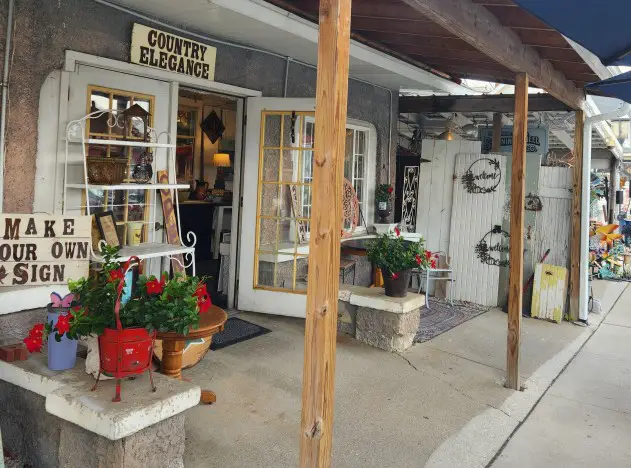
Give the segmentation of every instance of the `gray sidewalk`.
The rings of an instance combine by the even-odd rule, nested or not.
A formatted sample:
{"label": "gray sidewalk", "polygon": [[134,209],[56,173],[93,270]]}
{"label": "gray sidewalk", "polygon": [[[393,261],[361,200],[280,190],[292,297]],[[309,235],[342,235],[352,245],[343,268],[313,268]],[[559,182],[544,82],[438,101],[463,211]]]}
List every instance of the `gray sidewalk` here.
{"label": "gray sidewalk", "polygon": [[543,397],[530,415],[516,432],[492,465],[494,468],[519,467],[631,467],[631,286],[628,286],[595,332]]}

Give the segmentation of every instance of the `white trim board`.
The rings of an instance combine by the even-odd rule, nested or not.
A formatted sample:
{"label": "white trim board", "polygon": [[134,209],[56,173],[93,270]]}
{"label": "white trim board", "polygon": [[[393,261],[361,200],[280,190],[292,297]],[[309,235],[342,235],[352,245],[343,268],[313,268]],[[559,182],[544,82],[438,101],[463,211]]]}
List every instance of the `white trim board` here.
{"label": "white trim board", "polygon": [[70,50],[67,50],[63,70],[69,72],[75,72],[78,64],[88,65],[95,67],[168,82],[176,82],[183,86],[195,88],[218,93],[228,94],[237,97],[259,97],[262,95],[261,91],[253,90],[213,81],[196,78],[190,76],[115,60]]}
{"label": "white trim board", "polygon": [[19,286],[0,288],[0,316],[12,313],[45,307],[50,301],[50,296],[52,292],[56,292],[63,296],[69,293],[67,285],[42,285],[40,286]]}

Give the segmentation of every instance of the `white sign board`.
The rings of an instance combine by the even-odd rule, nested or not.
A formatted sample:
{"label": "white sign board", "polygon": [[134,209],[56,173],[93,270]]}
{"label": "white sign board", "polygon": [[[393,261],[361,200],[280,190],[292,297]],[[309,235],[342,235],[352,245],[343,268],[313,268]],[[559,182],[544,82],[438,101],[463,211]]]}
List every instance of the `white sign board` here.
{"label": "white sign board", "polygon": [[68,216],[56,216],[37,214],[1,214],[0,219],[0,286],[27,286],[47,284],[66,284],[69,278],[75,280],[88,275],[90,255],[91,231],[91,221],[89,216],[72,217]]}
{"label": "white sign board", "polygon": [[[548,151],[548,129],[544,127],[533,127],[528,129],[526,144],[526,152],[545,156]],[[500,153],[511,153],[513,145],[513,127],[502,127],[501,138]],[[480,129],[480,138],[482,142],[482,153],[486,154],[491,152],[493,135],[493,128],[487,127]]]}
{"label": "white sign board", "polygon": [[214,80],[216,56],[216,48],[143,25],[135,23],[133,26],[131,43],[130,62],[190,76],[201,79]]}

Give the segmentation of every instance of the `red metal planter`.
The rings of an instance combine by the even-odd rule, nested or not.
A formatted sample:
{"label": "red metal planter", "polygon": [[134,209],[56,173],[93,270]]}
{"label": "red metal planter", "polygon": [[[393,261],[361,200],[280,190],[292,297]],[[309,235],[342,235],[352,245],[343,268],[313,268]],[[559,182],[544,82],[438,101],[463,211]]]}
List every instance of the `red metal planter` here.
{"label": "red metal planter", "polygon": [[[153,357],[153,350],[156,332],[150,332],[144,328],[131,328],[123,329],[119,316],[121,296],[125,280],[125,274],[118,287],[118,296],[114,307],[117,329],[106,328],[102,335],[98,337],[100,358],[100,367],[96,382],[92,390],[94,391],[98,385],[101,373],[117,378],[116,387],[116,394],[112,401],[120,403],[120,384],[122,378],[138,375],[149,369],[151,390],[156,391],[153,379],[151,366]],[[131,262],[139,260],[134,257],[127,262],[123,268],[126,273]]]}

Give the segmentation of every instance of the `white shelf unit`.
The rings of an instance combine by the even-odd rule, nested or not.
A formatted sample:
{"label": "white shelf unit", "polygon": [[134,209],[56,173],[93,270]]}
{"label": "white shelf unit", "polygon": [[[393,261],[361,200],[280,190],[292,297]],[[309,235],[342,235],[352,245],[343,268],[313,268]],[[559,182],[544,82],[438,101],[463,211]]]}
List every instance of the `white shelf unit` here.
{"label": "white shelf unit", "polygon": [[[169,135],[165,132],[158,135],[155,129],[149,128],[150,141],[132,140],[123,140],[115,138],[86,138],[86,123],[93,119],[107,117],[107,124],[112,128],[124,128],[120,120],[122,113],[112,110],[101,110],[86,115],[80,119],[70,121],[66,127],[63,210],[65,215],[68,209],[67,199],[68,190],[84,190],[86,205],[79,208],[84,208],[88,217],[92,215],[89,197],[89,190],[156,190],[169,189],[175,206],[179,205],[178,190],[190,189],[189,184],[179,184],[175,182],[176,166],[175,145],[169,142]],[[154,159],[152,183],[126,183],[109,185],[89,183],[87,167],[88,160],[86,150],[88,145],[106,145],[158,149],[166,151],[166,169],[169,175],[169,183],[165,184],[156,182],[157,171]],[[188,245],[184,243],[181,228],[179,210],[176,209],[177,230],[180,238],[180,245],[167,244],[163,233],[157,240],[155,228],[157,200],[157,193],[151,199],[151,204],[149,221],[144,223],[149,226],[149,241],[139,245],[122,247],[119,254],[124,262],[134,255],[140,259],[167,258],[176,261],[185,268],[192,267],[192,274],[196,274],[195,255],[196,235],[190,231],[186,235]],[[78,165],[83,165],[83,180],[69,181],[68,167]],[[69,161],[69,151],[73,144],[81,147],[82,161]],[[96,261],[101,261],[102,257],[92,248],[92,258]],[[158,142],[163,135],[167,139],[166,143]]]}

